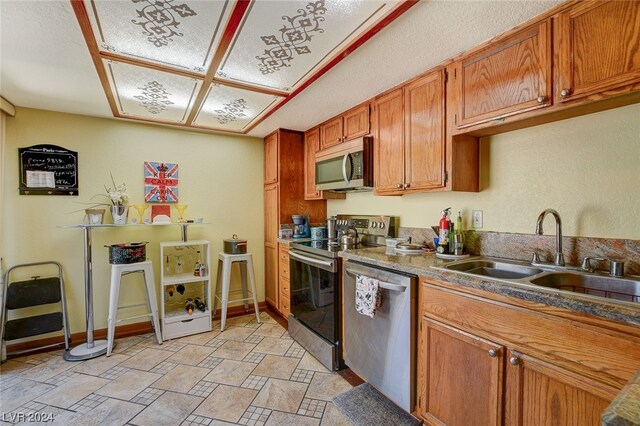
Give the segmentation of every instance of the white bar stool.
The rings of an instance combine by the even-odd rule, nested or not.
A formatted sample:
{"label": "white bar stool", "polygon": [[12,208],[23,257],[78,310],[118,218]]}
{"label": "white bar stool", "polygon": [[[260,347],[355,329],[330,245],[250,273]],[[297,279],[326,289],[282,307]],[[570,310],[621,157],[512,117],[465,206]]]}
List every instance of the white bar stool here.
{"label": "white bar stool", "polygon": [[[148,260],[147,261],[128,264],[112,264],[111,270],[110,294],[108,320],[108,334],[107,351],[106,356],[110,356],[113,347],[116,322],[143,317],[152,317],[152,323],[158,343],[162,345],[158,315],[158,311],[152,262]],[[141,306],[145,304],[132,305],[119,307],[118,304],[120,284],[122,276],[127,275],[132,273],[143,273],[147,295],[147,303],[150,313],[132,317],[117,320],[117,309],[126,308]]]}
{"label": "white bar stool", "polygon": [[[220,300],[222,304],[221,309],[221,331],[224,330],[226,321],[228,304],[232,302],[244,301],[244,305],[245,311],[248,311],[248,300],[253,299],[257,324],[261,323],[259,313],[254,272],[251,254],[228,254],[223,252],[219,252],[219,256],[215,297],[214,295],[212,308],[215,316],[217,301]],[[243,298],[239,299],[229,300],[229,294],[231,274],[231,268],[234,263],[239,263],[241,273]],[[247,270],[248,268],[251,285],[251,293],[252,297],[248,297],[247,276]]]}

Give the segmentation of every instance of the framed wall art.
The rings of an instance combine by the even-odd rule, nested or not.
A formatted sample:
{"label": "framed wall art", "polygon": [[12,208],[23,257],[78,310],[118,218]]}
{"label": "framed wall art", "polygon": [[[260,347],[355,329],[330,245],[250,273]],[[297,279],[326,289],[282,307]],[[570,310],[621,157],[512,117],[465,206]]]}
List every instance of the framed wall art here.
{"label": "framed wall art", "polygon": [[179,180],[178,169],[178,164],[174,163],[154,162],[144,162],[144,169],[145,193],[145,202],[152,203],[178,203],[178,184]]}

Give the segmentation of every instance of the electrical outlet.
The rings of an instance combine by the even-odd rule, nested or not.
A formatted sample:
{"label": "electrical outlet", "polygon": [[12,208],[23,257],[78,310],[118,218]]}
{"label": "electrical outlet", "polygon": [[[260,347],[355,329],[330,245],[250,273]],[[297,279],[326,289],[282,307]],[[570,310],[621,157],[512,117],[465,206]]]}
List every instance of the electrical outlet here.
{"label": "electrical outlet", "polygon": [[472,227],[475,229],[481,229],[483,226],[483,211],[481,210],[473,210],[472,213]]}

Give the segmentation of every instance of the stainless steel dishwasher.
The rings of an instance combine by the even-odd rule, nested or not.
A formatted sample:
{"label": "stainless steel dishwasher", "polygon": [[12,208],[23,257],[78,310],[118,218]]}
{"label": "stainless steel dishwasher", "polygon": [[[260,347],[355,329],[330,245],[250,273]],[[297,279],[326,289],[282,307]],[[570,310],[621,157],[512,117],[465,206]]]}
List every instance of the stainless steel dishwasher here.
{"label": "stainless steel dishwasher", "polygon": [[[344,315],[344,337],[343,354],[345,362],[354,372],[407,412],[411,412],[415,404],[415,365],[417,276],[387,270],[348,261],[344,265],[343,285]],[[382,306],[376,310],[374,319],[357,313],[355,307],[356,275],[362,275],[379,280],[382,291]]]}

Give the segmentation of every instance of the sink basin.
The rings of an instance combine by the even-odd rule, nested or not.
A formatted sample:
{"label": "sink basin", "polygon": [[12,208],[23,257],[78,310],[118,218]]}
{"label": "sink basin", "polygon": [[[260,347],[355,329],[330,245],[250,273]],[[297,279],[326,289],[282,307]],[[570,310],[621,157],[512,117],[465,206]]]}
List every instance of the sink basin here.
{"label": "sink basin", "polygon": [[556,272],[547,274],[533,279],[529,282],[536,285],[568,291],[602,297],[633,302],[640,302],[640,281],[624,278],[618,278],[605,276],[563,272]]}
{"label": "sink basin", "polygon": [[517,279],[529,277],[543,272],[543,270],[537,268],[519,264],[492,260],[468,260],[444,266],[447,269],[477,275],[486,276],[494,278],[511,279]]}

